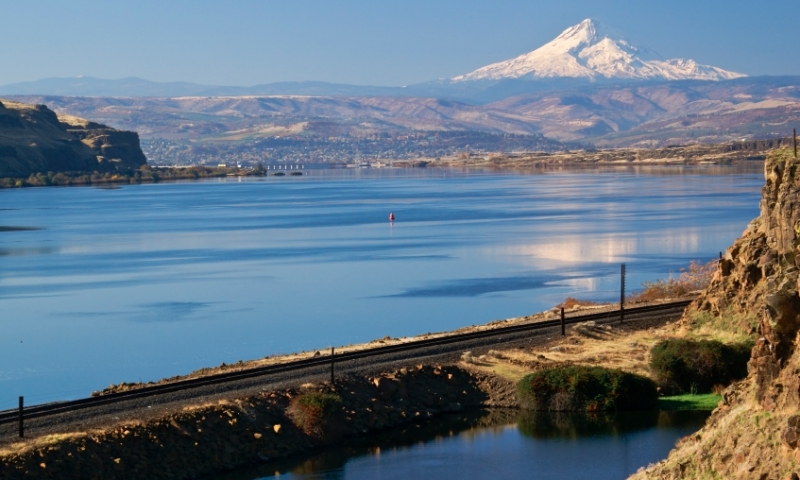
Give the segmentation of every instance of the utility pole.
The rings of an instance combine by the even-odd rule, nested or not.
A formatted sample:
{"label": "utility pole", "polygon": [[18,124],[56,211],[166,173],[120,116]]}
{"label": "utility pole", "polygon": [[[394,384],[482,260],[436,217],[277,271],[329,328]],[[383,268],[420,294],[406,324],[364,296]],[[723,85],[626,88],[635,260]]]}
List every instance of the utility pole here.
{"label": "utility pole", "polygon": [[331,369],[330,374],[331,386],[335,386],[335,376],[334,355],[334,347],[331,347]]}
{"label": "utility pole", "polygon": [[793,131],[793,139],[794,155],[795,160],[797,157],[797,139],[796,128],[794,128]]}
{"label": "utility pole", "polygon": [[624,311],[625,289],[626,265],[623,263],[621,266],[621,281],[620,288],[621,286],[620,295],[620,323],[624,323]]}
{"label": "utility pole", "polygon": [[24,438],[24,429],[23,418],[24,400],[23,396],[19,396],[19,407],[18,414],[19,432],[19,436],[20,438]]}

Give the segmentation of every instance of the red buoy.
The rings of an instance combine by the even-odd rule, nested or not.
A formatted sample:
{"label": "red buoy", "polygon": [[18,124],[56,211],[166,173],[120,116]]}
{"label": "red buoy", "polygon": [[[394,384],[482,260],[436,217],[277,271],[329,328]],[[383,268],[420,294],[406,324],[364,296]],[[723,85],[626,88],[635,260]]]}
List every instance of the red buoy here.
{"label": "red buoy", "polygon": [[392,211],[389,216],[389,218],[390,222],[395,220],[395,217]]}

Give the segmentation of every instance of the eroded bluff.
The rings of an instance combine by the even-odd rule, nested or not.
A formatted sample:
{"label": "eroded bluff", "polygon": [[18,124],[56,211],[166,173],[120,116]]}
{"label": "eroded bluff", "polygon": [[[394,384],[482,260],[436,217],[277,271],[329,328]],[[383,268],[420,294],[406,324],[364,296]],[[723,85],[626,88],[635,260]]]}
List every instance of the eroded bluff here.
{"label": "eroded bluff", "polygon": [[122,131],[76,117],[58,115],[43,105],[32,105],[2,100],[0,104],[0,177],[26,177],[31,174],[50,172],[123,172],[136,169],[146,164],[146,159],[141,149],[138,134],[134,132]]}
{"label": "eroded bluff", "polygon": [[773,151],[765,162],[765,178],[759,215],[725,253],[710,286],[685,314],[682,323],[688,328],[696,325],[698,317],[710,318],[718,328],[750,332],[756,342],[748,366],[748,378],[724,390],[722,404],[715,410],[704,428],[694,435],[682,439],[666,460],[637,473],[633,478],[652,478],[667,479],[692,478],[797,479],[800,472],[800,417],[797,412],[800,401],[800,354],[797,350],[800,327],[800,191],[800,163],[788,149]]}

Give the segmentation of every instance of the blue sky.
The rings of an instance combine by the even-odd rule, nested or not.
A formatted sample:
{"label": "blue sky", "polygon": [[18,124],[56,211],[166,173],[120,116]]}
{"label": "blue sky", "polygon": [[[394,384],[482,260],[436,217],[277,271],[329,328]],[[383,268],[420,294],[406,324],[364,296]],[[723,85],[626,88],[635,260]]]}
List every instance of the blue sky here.
{"label": "blue sky", "polygon": [[622,31],[629,40],[659,52],[664,58],[683,57],[751,75],[800,75],[800,1],[684,0],[655,1],[639,0],[590,0],[524,1],[420,0],[390,1],[372,0],[326,1],[308,0],[168,1],[0,0],[0,85],[57,76],[89,75],[108,79],[135,76],[160,81],[186,81],[222,85],[250,85],[280,81],[313,80],[370,85],[404,85],[457,75],[496,61],[504,60],[541,46],[569,26],[590,16]]}

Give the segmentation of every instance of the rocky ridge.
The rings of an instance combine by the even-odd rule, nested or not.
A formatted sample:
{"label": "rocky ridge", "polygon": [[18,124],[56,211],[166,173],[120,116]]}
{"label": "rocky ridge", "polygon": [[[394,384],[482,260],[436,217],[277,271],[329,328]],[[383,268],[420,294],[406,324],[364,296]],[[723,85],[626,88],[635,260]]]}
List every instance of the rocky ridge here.
{"label": "rocky ridge", "polygon": [[714,323],[719,329],[753,335],[756,341],[748,366],[748,377],[725,390],[723,404],[714,412],[704,428],[697,433],[682,440],[666,460],[637,473],[633,478],[677,479],[695,478],[768,479],[797,479],[800,471],[800,354],[797,350],[800,339],[800,283],[800,162],[789,149],[781,149],[769,155],[765,164],[765,178],[759,216],[750,223],[742,235],[725,253],[709,287],[681,319],[685,327],[690,329],[699,323]]}
{"label": "rocky ridge", "polygon": [[129,171],[146,165],[147,161],[140,147],[138,133],[118,130],[80,118],[68,115],[58,115],[44,105],[33,105],[3,100],[0,103],[0,177],[26,177],[32,174],[50,172],[108,172]]}

